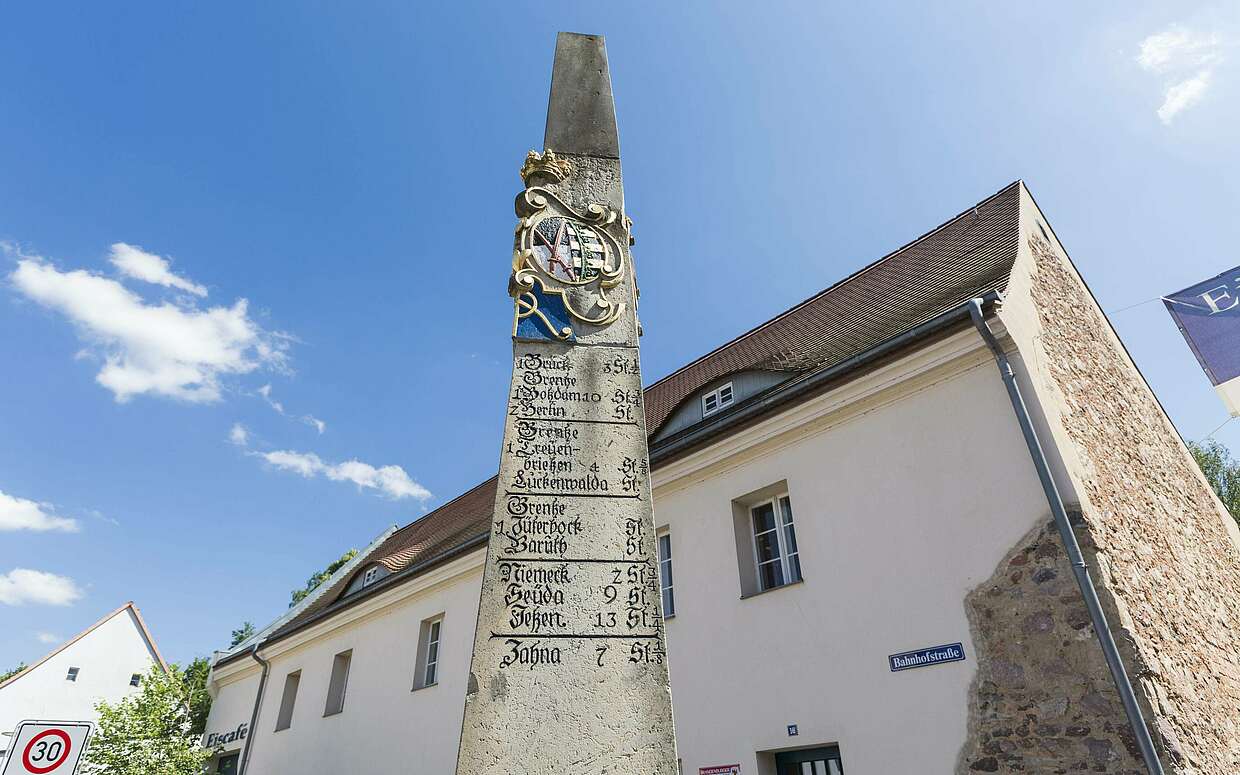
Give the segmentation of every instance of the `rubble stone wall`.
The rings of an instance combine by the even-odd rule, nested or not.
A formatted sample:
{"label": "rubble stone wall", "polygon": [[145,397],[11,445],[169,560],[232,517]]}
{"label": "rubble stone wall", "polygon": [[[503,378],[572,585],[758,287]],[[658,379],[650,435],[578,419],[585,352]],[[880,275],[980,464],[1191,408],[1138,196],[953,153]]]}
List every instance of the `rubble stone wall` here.
{"label": "rubble stone wall", "polygon": [[971,592],[965,603],[978,659],[978,671],[970,691],[969,741],[962,751],[958,772],[1046,773],[1101,772],[1143,775],[1144,767],[1054,523],[1049,519],[1029,533],[999,564],[993,576]]}
{"label": "rubble stone wall", "polygon": [[[1035,233],[1030,237],[1024,277],[1014,276],[1007,301],[1035,321],[1033,336],[1014,333],[1079,498],[1080,537],[1127,667],[1150,713],[1149,721],[1169,772],[1220,775],[1240,774],[1240,547],[1238,533],[1072,267],[1057,248]],[[968,745],[1001,752],[1005,747],[996,732],[1000,715],[1035,733],[1048,707],[1017,680],[1017,670],[1051,682],[1049,667],[1056,659],[1088,669],[1088,691],[1069,693],[1066,726],[1074,713],[1086,713],[1085,696],[1107,699],[1108,707],[1093,699],[1095,718],[1108,719],[1110,696],[1101,685],[1107,674],[1096,642],[1078,655],[1071,637],[1091,634],[1087,625],[1076,629],[1079,594],[1068,588],[1043,610],[1028,607],[1039,594],[1026,577],[1012,581],[1016,568],[1001,568],[991,583],[975,592],[968,602],[990,653],[978,656],[988,665],[977,686],[980,737]],[[1077,760],[1076,746],[1057,764],[1006,768],[996,752],[996,771],[1072,772],[1084,760],[1092,771],[1124,772],[1123,753],[1114,743],[1118,728],[1100,737],[1092,724],[1088,737],[1111,742],[1110,751],[1121,758],[1108,764],[1090,758]],[[1010,603],[1006,609],[988,604],[987,594]],[[1066,566],[1037,569],[1066,577]],[[1036,536],[1033,560],[1048,542]],[[973,759],[969,767],[990,766],[989,760]],[[1027,547],[1018,547],[1009,562],[1024,556]]]}

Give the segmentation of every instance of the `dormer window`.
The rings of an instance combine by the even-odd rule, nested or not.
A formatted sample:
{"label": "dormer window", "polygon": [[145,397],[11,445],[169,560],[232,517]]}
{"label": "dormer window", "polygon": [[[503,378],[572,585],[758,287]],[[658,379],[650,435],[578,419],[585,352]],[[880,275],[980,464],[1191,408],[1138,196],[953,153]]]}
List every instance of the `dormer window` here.
{"label": "dormer window", "polygon": [[716,412],[733,403],[733,384],[729,382],[703,396],[702,400],[703,418]]}
{"label": "dormer window", "polygon": [[352,595],[372,586],[388,576],[390,572],[380,563],[374,563],[365,568],[365,570],[354,574],[342,596]]}

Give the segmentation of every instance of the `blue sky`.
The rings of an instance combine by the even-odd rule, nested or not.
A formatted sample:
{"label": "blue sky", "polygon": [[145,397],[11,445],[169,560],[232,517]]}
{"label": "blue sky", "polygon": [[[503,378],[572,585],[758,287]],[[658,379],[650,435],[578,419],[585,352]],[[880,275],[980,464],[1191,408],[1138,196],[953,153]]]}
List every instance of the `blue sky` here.
{"label": "blue sky", "polygon": [[[0,19],[0,363],[0,667],[31,660],[128,599],[137,602],[168,657],[180,662],[223,645],[241,620],[269,621],[311,572],[394,523],[404,524],[490,475],[498,462],[512,308],[505,293],[520,162],[541,141],[555,32],[562,29],[607,35],[643,298],[645,380],[651,381],[899,246],[1017,178],[1025,179],[1184,436],[1202,438],[1227,416],[1157,298],[1240,263],[1237,18],[1234,6],[1137,3],[790,4],[352,3],[222,3],[6,4]],[[1240,422],[1216,435],[1240,450]]]}

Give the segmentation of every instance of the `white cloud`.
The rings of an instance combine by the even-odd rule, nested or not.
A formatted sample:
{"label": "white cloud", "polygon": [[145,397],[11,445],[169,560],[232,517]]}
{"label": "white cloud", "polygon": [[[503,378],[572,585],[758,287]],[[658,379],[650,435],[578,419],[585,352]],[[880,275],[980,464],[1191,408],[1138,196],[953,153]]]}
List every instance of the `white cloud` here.
{"label": "white cloud", "polygon": [[350,481],[361,487],[377,489],[391,497],[398,498],[412,497],[421,500],[429,499],[432,494],[411,478],[400,466],[388,465],[377,468],[354,459],[328,468],[325,472],[329,478],[338,481]]}
{"label": "white cloud", "polygon": [[39,532],[53,531],[76,532],[80,529],[76,519],[61,517],[54,514],[50,505],[10,495],[0,491],[0,531],[29,530]]}
{"label": "white cloud", "polygon": [[123,275],[150,283],[179,289],[200,297],[207,296],[207,289],[203,286],[176,275],[171,270],[169,261],[156,255],[144,251],[140,247],[118,242],[111,246],[110,261]]}
{"label": "white cloud", "polygon": [[1204,95],[1210,83],[1212,71],[1207,69],[1201,71],[1192,78],[1170,86],[1166,90],[1163,103],[1156,112],[1163,124],[1170,124],[1175,115],[1200,101]]}
{"label": "white cloud", "polygon": [[234,423],[229,433],[229,441],[235,445],[244,447],[249,445],[249,432],[247,428],[240,423]]}
{"label": "white cloud", "polygon": [[1216,67],[1223,61],[1221,37],[1216,33],[1195,32],[1184,26],[1176,24],[1159,33],[1148,36],[1141,43],[1136,61],[1146,71],[1163,76],[1163,101],[1157,111],[1158,118],[1165,124],[1170,124],[1176,115],[1201,101],[1211,85]]}
{"label": "white cloud", "polygon": [[315,453],[301,453],[290,451],[276,451],[260,454],[267,462],[281,469],[295,472],[307,478],[326,472],[327,466]]}
{"label": "white cloud", "polygon": [[1137,61],[1143,68],[1155,72],[1161,72],[1188,67],[1195,67],[1216,62],[1220,59],[1220,37],[1215,33],[1208,34],[1196,33],[1181,25],[1175,24],[1160,33],[1150,35],[1141,42]]}
{"label": "white cloud", "polygon": [[[282,402],[275,400],[272,396],[272,386],[268,383],[259,388],[257,392],[272,409],[282,416],[289,417]],[[293,418],[299,421],[315,428],[320,435],[324,433],[327,427],[325,422],[311,415],[307,414],[299,417]]]}
{"label": "white cloud", "polygon": [[211,307],[202,311],[183,296],[174,303],[151,304],[117,281],[83,270],[61,271],[39,258],[21,256],[10,278],[18,290],[31,299],[70,318],[90,344],[91,353],[104,359],[104,365],[95,379],[121,403],[143,394],[161,395],[200,404],[220,400],[223,377],[248,373],[260,368],[285,369],[288,336],[264,330],[248,316],[248,301],[239,298],[232,307]]}
{"label": "white cloud", "polygon": [[258,389],[258,392],[273,410],[282,415],[286,412],[285,411],[282,403],[271,398],[272,385],[266,384]]}
{"label": "white cloud", "polygon": [[30,603],[63,606],[71,604],[82,597],[82,592],[73,580],[67,577],[31,569],[17,568],[6,574],[0,574],[0,604],[18,606]]}
{"label": "white cloud", "polygon": [[412,498],[423,500],[431,498],[431,493],[411,478],[400,466],[392,465],[378,467],[356,460],[352,460],[337,464],[326,463],[316,454],[291,451],[274,451],[267,453],[254,453],[272,465],[283,470],[291,471],[307,478],[321,475],[331,480],[352,482],[361,488],[376,490],[382,494],[393,499]]}
{"label": "white cloud", "polygon": [[50,645],[59,643],[64,639],[59,636],[48,632],[39,632],[35,634],[37,639],[40,643]]}

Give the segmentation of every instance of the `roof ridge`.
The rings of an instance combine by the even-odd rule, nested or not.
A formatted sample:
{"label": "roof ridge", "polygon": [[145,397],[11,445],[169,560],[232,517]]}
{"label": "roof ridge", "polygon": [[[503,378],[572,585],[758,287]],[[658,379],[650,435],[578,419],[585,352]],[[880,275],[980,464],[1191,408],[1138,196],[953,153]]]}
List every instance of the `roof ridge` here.
{"label": "roof ridge", "polygon": [[784,318],[899,254],[918,243],[925,240],[1012,189],[1023,183],[1022,179],[1017,179],[933,228],[828,286],[820,291],[786,309],[773,317],[758,324],[648,385],[644,390],[650,390],[657,386],[770,325]]}
{"label": "roof ridge", "polygon": [[342,579],[352,575],[354,571],[399,531],[394,524],[379,533],[368,545],[353,558],[345,563],[295,604],[291,605],[271,621],[258,630],[252,635],[234,646],[216,652],[212,657],[212,664],[249,649],[255,643],[263,643],[267,637],[297,617],[319,599],[331,591]]}
{"label": "roof ridge", "polygon": [[131,600],[126,606],[132,611],[142,633],[155,655],[164,672],[168,673],[168,664],[162,655],[155,640],[137,606]]}

